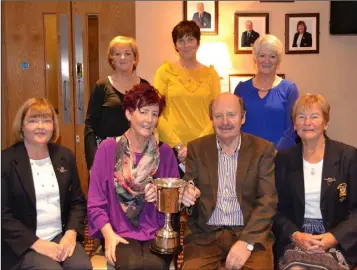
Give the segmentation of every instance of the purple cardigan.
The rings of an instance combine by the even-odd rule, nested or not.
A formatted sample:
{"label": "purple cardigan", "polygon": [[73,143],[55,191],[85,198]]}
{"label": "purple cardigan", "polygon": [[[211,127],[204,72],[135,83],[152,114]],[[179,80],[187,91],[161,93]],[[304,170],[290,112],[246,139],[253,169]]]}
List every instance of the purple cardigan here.
{"label": "purple cardigan", "polygon": [[[124,238],[129,238],[143,241],[153,239],[158,228],[163,227],[163,215],[157,211],[154,203],[145,203],[139,218],[139,224],[138,229],[134,227],[123,212],[115,193],[113,171],[114,173],[116,146],[116,141],[112,137],[103,141],[96,152],[94,162],[91,170],[90,181],[88,196],[88,216],[89,236],[96,238],[103,238],[102,234],[100,230],[106,223],[110,223],[115,233]],[[167,144],[160,145],[160,164],[154,178],[161,177],[174,177],[179,178],[179,174],[178,170],[177,161],[173,151]],[[139,161],[143,154],[136,154],[136,160]]]}

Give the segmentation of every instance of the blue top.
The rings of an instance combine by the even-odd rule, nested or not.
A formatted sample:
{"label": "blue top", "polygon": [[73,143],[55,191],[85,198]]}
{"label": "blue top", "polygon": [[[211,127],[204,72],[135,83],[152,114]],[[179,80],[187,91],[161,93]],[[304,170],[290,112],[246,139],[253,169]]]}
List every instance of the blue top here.
{"label": "blue top", "polygon": [[247,109],[246,116],[246,121],[242,127],[242,131],[261,137],[274,143],[277,150],[279,151],[295,145],[296,134],[294,130],[291,115],[293,106],[298,97],[298,90],[295,84],[287,80],[283,79],[279,84],[268,91],[267,95],[263,98],[260,97],[258,93],[258,89],[253,86],[252,78],[249,80],[244,82],[240,82],[235,89],[234,93],[242,98]]}

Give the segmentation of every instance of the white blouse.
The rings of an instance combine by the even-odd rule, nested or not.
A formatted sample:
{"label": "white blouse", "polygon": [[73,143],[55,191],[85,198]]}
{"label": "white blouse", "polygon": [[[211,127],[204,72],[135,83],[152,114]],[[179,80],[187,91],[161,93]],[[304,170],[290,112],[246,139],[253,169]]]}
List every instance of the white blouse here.
{"label": "white blouse", "polygon": [[60,205],[60,199],[58,183],[51,161],[50,157],[44,158],[46,159],[36,160],[30,159],[36,197],[37,222],[36,235],[43,240],[51,240],[61,233],[62,233],[61,210]]}
{"label": "white blouse", "polygon": [[321,185],[322,174],[323,160],[317,163],[310,163],[303,159],[304,182],[305,194],[305,211],[304,218],[322,219],[322,216],[320,207]]}

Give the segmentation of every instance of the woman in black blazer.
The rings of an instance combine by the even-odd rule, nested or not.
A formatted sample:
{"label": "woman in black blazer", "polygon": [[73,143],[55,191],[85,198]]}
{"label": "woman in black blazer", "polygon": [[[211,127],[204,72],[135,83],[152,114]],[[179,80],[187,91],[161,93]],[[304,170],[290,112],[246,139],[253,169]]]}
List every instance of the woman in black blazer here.
{"label": "woman in black blazer", "polygon": [[[297,33],[295,33],[292,47],[312,47],[312,37],[311,33],[307,32],[307,27],[304,21],[299,21],[297,24]],[[299,37],[300,35],[300,39]]]}
{"label": "woman in black blazer", "polygon": [[275,252],[279,261],[279,269],[295,269],[292,267],[301,267],[297,269],[311,269],[308,267],[322,267],[320,269],[349,269],[357,265],[357,148],[329,139],[325,134],[329,119],[329,105],[321,95],[306,94],[298,99],[293,110],[293,116],[294,126],[303,142],[290,149],[278,153],[276,159],[276,184],[278,195],[278,205],[277,214],[274,219],[273,230],[276,237]]}
{"label": "woman in black blazer", "polygon": [[2,269],[92,269],[90,260],[79,241],[83,241],[85,210],[86,212],[85,201],[81,189],[74,155],[69,149],[52,143],[56,141],[59,135],[57,115],[51,105],[45,98],[33,98],[26,101],[19,110],[13,123],[13,127],[16,144],[2,151],[1,166],[1,204],[2,246],[1,253]]}

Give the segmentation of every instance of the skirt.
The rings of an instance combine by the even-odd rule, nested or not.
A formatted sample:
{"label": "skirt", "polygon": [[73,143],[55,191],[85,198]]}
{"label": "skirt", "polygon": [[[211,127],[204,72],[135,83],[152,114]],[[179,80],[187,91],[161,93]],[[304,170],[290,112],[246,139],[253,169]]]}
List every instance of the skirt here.
{"label": "skirt", "polygon": [[[350,269],[344,257],[340,251],[335,248],[328,249],[325,254],[310,254],[301,249],[292,243],[287,246],[283,258],[279,262],[279,270],[287,270],[294,266],[296,267],[298,266],[307,269],[336,270],[346,270]],[[304,220],[303,231],[310,234],[317,235],[322,234],[326,232],[323,223],[322,219],[312,219],[306,218]]]}

